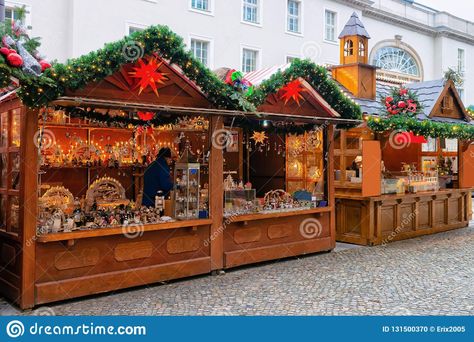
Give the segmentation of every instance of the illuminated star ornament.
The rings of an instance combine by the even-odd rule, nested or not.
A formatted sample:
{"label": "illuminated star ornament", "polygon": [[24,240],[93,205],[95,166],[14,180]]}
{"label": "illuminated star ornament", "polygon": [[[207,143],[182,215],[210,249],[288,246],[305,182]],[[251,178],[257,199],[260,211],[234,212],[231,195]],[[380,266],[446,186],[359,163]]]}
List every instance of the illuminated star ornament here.
{"label": "illuminated star ornament", "polygon": [[290,99],[293,99],[300,107],[300,101],[304,97],[300,94],[305,91],[306,91],[302,86],[301,82],[298,79],[290,82],[280,89],[281,94],[280,98],[284,100],[286,105]]}
{"label": "illuminated star ornament", "polygon": [[157,84],[164,84],[168,79],[165,73],[158,72],[158,70],[164,62],[159,63],[155,57],[149,59],[147,65],[143,59],[138,60],[139,66],[133,67],[133,71],[129,72],[130,76],[139,80],[134,89],[139,88],[139,95],[149,86],[158,97]]}
{"label": "illuminated star ornament", "polygon": [[137,114],[140,119],[140,120],[145,121],[149,121],[153,119],[155,115],[153,112],[138,112]]}
{"label": "illuminated star ornament", "polygon": [[261,132],[253,132],[251,139],[255,141],[255,143],[258,143],[263,144],[268,137],[267,137],[265,132],[263,131]]}

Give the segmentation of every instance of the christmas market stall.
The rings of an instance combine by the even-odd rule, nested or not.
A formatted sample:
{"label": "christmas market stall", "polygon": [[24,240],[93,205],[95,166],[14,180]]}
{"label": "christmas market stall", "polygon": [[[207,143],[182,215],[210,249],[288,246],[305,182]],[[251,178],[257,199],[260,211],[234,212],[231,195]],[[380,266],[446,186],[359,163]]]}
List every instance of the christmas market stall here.
{"label": "christmas market stall", "polygon": [[332,160],[333,156],[333,130],[335,124],[358,124],[360,116],[359,107],[340,93],[336,85],[329,77],[325,68],[306,61],[295,60],[292,64],[255,71],[243,76],[234,70],[219,71],[228,84],[235,82],[253,84],[253,88],[247,89],[249,99],[257,108],[256,115],[225,119],[225,128],[243,144],[226,146],[224,157],[224,201],[223,268],[230,268],[242,265],[292,256],[331,250],[335,247],[335,228]]}
{"label": "christmas market stall", "polygon": [[471,217],[471,190],[474,185],[474,149],[471,142],[474,137],[474,127],[464,107],[452,80],[444,79],[400,85],[376,80],[376,68],[368,64],[367,49],[369,36],[360,20],[354,14],[341,34],[341,65],[332,68],[333,77],[339,84],[341,91],[361,106],[365,120],[364,125],[347,130],[336,131],[334,145],[334,161],[336,204],[336,240],[365,245],[384,244],[393,241],[467,226]]}
{"label": "christmas market stall", "polygon": [[[39,304],[205,273],[221,268],[222,253],[212,247],[210,237],[222,224],[222,195],[212,196],[213,187],[222,190],[222,149],[211,143],[213,132],[222,127],[222,119],[215,107],[244,111],[254,107],[195,59],[186,49],[181,39],[166,27],[156,26],[107,45],[100,50],[62,64],[49,64],[38,57],[37,46],[28,40],[24,32],[5,32],[0,60],[2,91],[0,106],[0,124],[1,136],[0,157],[2,173],[0,188],[1,209],[0,214],[0,286],[2,294],[23,308],[30,308]],[[147,172],[153,166],[162,176],[159,191],[147,194]]]}

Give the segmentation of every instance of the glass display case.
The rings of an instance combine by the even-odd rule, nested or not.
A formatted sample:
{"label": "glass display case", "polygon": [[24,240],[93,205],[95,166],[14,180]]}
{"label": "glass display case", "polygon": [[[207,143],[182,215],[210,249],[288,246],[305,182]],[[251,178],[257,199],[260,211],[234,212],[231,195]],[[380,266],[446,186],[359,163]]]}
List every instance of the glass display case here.
{"label": "glass display case", "polygon": [[175,200],[175,207],[174,214],[175,218],[180,220],[193,219],[197,219],[199,218],[200,174],[200,163],[177,163],[175,167],[175,190],[174,194]]}
{"label": "glass display case", "polygon": [[225,205],[224,210],[224,214],[226,217],[234,215],[245,214],[255,212],[258,204],[256,198],[256,189],[236,189],[234,190],[226,190],[224,193]]}

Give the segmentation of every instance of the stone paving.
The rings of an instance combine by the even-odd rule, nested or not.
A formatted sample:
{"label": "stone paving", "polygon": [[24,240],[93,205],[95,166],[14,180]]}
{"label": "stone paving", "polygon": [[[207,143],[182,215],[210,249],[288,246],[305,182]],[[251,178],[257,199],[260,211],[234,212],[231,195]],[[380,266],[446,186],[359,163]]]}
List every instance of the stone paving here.
{"label": "stone paving", "polygon": [[[252,266],[229,271],[225,275],[196,277],[164,284],[60,303],[30,311],[22,314],[91,315],[474,315],[474,227],[393,243],[386,246],[353,248],[349,245],[339,245],[334,252]],[[0,314],[16,314],[21,313],[0,299]]]}

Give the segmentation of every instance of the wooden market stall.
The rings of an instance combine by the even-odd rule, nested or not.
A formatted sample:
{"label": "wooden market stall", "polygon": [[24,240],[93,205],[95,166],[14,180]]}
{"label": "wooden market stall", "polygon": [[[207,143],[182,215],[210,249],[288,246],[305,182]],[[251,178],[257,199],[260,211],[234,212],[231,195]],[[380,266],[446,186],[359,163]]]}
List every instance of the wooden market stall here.
{"label": "wooden market stall", "polygon": [[[223,268],[230,268],[242,265],[292,256],[331,250],[335,247],[335,229],[332,158],[333,154],[332,136],[335,123],[351,122],[341,117],[304,77],[297,77],[297,67],[288,65],[253,72],[245,75],[245,79],[260,89],[274,89],[263,94],[257,110],[259,117],[242,121],[226,121],[226,126],[231,130],[235,127],[245,127],[243,145],[245,158],[240,157],[238,164],[226,163],[224,171],[225,176],[224,189],[225,194],[223,248]],[[284,117],[301,126],[299,132],[286,132],[281,126]],[[239,151],[228,148],[224,156],[226,161],[232,159],[232,154]],[[242,163],[245,170],[243,175],[237,168]],[[276,81],[282,74],[284,80]],[[303,76],[308,74],[300,71]]]}
{"label": "wooden market stall", "polygon": [[[341,65],[333,68],[333,77],[339,84],[342,92],[359,104],[366,117],[366,122],[359,127],[344,131],[336,131],[334,156],[336,209],[336,240],[365,245],[383,244],[393,241],[467,226],[471,217],[471,190],[474,185],[474,162],[471,141],[474,129],[452,81],[441,80],[413,83],[402,87],[377,81],[375,67],[368,65],[367,49],[369,37],[358,17],[354,14],[341,35]],[[365,47],[356,50],[353,46]],[[355,46],[352,42],[361,42]]]}
{"label": "wooden market stall", "polygon": [[[222,151],[210,143],[213,132],[223,121],[211,107],[232,106],[231,90],[186,52],[181,39],[165,27],[157,26],[136,34],[103,49],[44,71],[42,77],[23,74],[21,68],[5,68],[20,79],[20,87],[8,87],[0,102],[1,156],[2,180],[0,186],[1,201],[0,254],[0,286],[2,294],[25,309],[44,303],[211,272],[219,266],[222,256],[213,252],[209,242],[212,230],[221,226],[220,222],[213,224],[211,212],[222,205],[219,197],[209,196],[216,182],[222,183]],[[175,162],[171,174],[174,186],[168,197],[158,194],[154,199],[155,207],[143,206],[144,173],[162,147],[171,148]]]}

